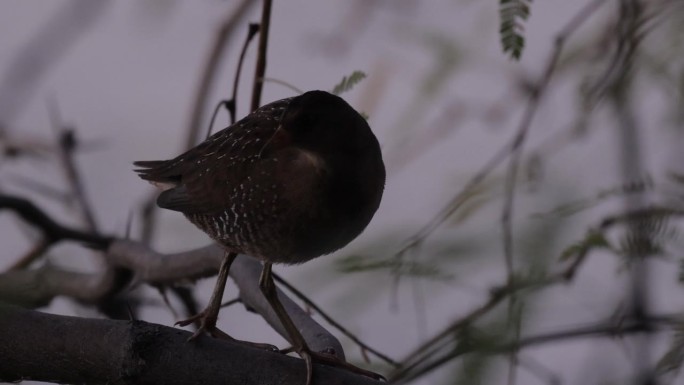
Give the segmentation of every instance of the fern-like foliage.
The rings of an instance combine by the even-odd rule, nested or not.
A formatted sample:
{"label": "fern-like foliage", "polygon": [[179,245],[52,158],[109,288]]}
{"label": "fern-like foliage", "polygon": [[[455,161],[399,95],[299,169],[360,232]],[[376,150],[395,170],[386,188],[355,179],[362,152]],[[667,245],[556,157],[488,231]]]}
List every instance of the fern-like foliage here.
{"label": "fern-like foliage", "polygon": [[678,324],[675,328],[675,333],[669,349],[661,358],[656,365],[656,372],[661,375],[672,372],[679,373],[684,362],[684,325]]}
{"label": "fern-like foliage", "polygon": [[369,256],[351,255],[337,261],[337,266],[339,270],[346,273],[363,272],[374,270],[387,270],[401,276],[407,276],[427,278],[446,281],[453,279],[453,276],[442,271],[436,266],[426,263],[421,263],[414,261],[401,260],[396,258],[374,258]]}
{"label": "fern-like foliage", "polygon": [[523,35],[524,27],[523,22],[527,20],[530,14],[530,5],[533,0],[500,0],[499,15],[500,13],[500,37],[504,53],[508,53],[512,59],[518,60],[521,56],[525,45],[525,39]]}
{"label": "fern-like foliage", "polygon": [[559,259],[563,261],[566,261],[579,255],[588,253],[590,251],[596,249],[610,248],[610,245],[605,237],[601,232],[593,231],[589,231],[584,239],[571,245],[563,250]]}
{"label": "fern-like foliage", "polygon": [[547,212],[534,213],[532,217],[539,219],[561,217],[567,217],[590,209],[611,198],[628,196],[626,195],[641,194],[653,190],[656,185],[650,175],[645,175],[643,178],[622,184],[609,188],[600,190],[593,196],[574,200],[560,205]]}
{"label": "fern-like foliage", "polygon": [[336,85],[334,87],[331,93],[338,95],[342,93],[350,90],[367,76],[364,72],[356,70],[352,74],[348,76],[344,76],[340,82]]}
{"label": "fern-like foliage", "polygon": [[623,224],[628,226],[625,232],[619,240],[619,248],[615,251],[624,256],[642,256],[661,255],[666,253],[666,245],[675,242],[679,237],[679,232],[677,227],[670,224],[670,218],[683,216],[684,212],[678,208],[659,206],[653,206],[635,210],[612,217],[604,218],[601,224],[601,229],[605,229],[619,224]]}

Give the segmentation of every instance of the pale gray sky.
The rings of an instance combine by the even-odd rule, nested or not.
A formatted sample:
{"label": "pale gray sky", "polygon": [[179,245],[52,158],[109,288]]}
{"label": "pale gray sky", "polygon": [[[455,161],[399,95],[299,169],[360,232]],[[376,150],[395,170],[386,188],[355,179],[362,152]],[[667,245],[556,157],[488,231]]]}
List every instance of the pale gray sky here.
{"label": "pale gray sky", "polygon": [[[366,232],[344,250],[301,266],[275,268],[369,344],[399,360],[425,338],[486,299],[489,288],[502,282],[505,274],[500,243],[500,190],[504,167],[493,174],[494,200],[466,221],[440,230],[434,240],[479,241],[476,256],[456,255],[444,270],[457,278],[448,283],[403,280],[397,292],[399,309],[392,309],[393,279],[385,272],[344,275],[335,269],[335,258],[355,253],[372,253],[390,257],[401,245],[403,239],[427,221],[510,138],[517,126],[525,99],[518,87],[520,78],[540,76],[557,32],[585,2],[556,0],[533,3],[531,20],[526,25],[527,47],[520,63],[508,60],[499,47],[497,1],[368,1],[332,2],[293,0],[274,4],[266,76],[286,81],[302,89],[331,89],[343,76],[362,69],[369,77],[344,97],[356,108],[370,115],[370,123],[381,142],[390,173],[382,206]],[[77,156],[101,230],[122,235],[129,212],[151,191],[131,170],[133,160],[173,157],[181,148],[200,72],[220,22],[230,13],[233,2],[214,0],[193,1],[129,0],[95,4],[79,3],[82,12],[69,22],[69,33],[80,34],[32,83],[16,85],[9,71],[17,71],[16,59],[56,15],[76,3],[72,0],[47,1],[5,0],[0,5],[0,96],[0,119],[13,136],[52,137],[46,103],[56,101],[64,121],[76,127],[80,138],[94,148]],[[616,131],[609,111],[596,117],[606,127],[595,129],[589,137],[562,147],[544,159],[545,179],[533,194],[522,187],[516,205],[516,235],[552,225],[530,217],[575,199],[589,197],[622,183],[614,147]],[[624,294],[624,282],[613,279],[619,266],[613,257],[599,255],[587,263],[574,285],[551,289],[535,303],[537,312],[526,332],[550,331],[608,317]],[[586,384],[601,374],[629,375],[629,360],[616,342],[597,340],[545,345],[525,353],[561,376],[565,384]],[[578,72],[567,70],[556,78],[533,123],[528,150],[567,130],[573,121]],[[649,90],[641,121],[646,169],[659,176],[671,145],[681,140],[661,124],[661,95]],[[206,244],[207,238],[176,213],[162,213],[155,246],[161,251],[176,251]],[[236,306],[222,313],[222,326],[238,338],[283,344],[281,339],[253,315]],[[258,21],[260,10],[257,5],[231,42],[211,98],[212,104],[228,94],[248,21]],[[13,192],[12,175],[23,174],[60,187],[63,183],[59,170],[47,162],[0,166],[0,188]],[[551,267],[561,249],[582,237],[587,225],[607,214],[605,209],[559,222],[557,238],[547,251]],[[676,263],[655,264],[657,302],[672,312],[684,303],[670,295],[676,287]],[[4,244],[0,268],[9,265],[27,246],[12,217],[1,216],[0,237]],[[93,269],[80,246],[60,246],[50,255],[51,262],[77,269]],[[611,2],[569,41],[570,51],[589,43],[592,34],[602,30],[615,4]],[[255,55],[254,44],[245,60],[237,115],[247,113]],[[166,308],[154,307],[142,313],[143,320],[171,325],[174,321]],[[60,298],[46,310],[64,314],[95,315]],[[292,95],[292,91],[275,83],[266,83],[263,103]],[[214,279],[199,281],[197,295],[202,304],[208,299]],[[533,384],[543,382],[521,369],[518,383]],[[421,295],[426,315],[416,318],[415,292]],[[60,52],[59,46],[36,46],[36,53]],[[72,221],[59,207],[46,205],[55,216]],[[349,357],[359,360],[358,350],[346,341]],[[431,78],[433,94],[423,93]],[[147,290],[148,297],[160,300],[153,290]],[[621,207],[618,199],[604,207]],[[229,287],[225,298],[234,297]]]}

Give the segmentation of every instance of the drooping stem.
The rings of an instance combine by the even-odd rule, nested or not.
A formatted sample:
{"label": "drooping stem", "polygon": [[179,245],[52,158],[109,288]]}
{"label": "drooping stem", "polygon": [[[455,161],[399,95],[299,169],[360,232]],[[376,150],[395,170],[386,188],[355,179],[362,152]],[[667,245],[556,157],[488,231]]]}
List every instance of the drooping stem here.
{"label": "drooping stem", "polygon": [[272,4],[272,0],[264,0],[260,30],[258,53],[253,88],[251,104],[251,111],[256,110],[260,105],[261,96],[263,85],[266,66],[266,58],[270,20]]}

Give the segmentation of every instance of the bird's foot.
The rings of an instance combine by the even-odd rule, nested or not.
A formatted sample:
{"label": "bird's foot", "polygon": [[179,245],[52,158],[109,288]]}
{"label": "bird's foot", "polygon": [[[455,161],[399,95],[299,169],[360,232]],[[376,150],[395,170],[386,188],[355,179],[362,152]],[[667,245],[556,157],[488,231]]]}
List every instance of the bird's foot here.
{"label": "bird's foot", "polygon": [[260,343],[236,339],[232,337],[226,333],[217,328],[214,328],[214,332],[209,333],[215,338],[232,341],[232,342],[254,348],[271,351],[272,352],[279,352],[279,349],[275,346],[270,344],[264,343]]}
{"label": "bird's foot", "polygon": [[205,332],[215,338],[229,341],[251,347],[269,351],[278,352],[279,350],[276,346],[264,343],[258,343],[236,339],[216,327],[216,317],[212,317],[206,309],[205,310],[187,319],[176,322],[175,325],[180,326],[185,326],[199,321],[200,324],[198,328],[187,341],[189,342],[197,338],[197,337]]}
{"label": "bird's foot", "polygon": [[349,363],[335,356],[330,354],[310,351],[308,348],[298,352],[298,353],[305,362],[307,367],[307,380],[306,385],[312,385],[313,369],[313,362],[316,362],[320,364],[341,368],[357,374],[365,376],[373,379],[379,381],[387,382],[387,379],[383,376],[377,373],[360,368]]}
{"label": "bird's foot", "polygon": [[188,338],[188,342],[196,339],[200,335],[206,332],[210,334],[215,337],[219,333],[223,335],[228,336],[227,334],[221,331],[216,327],[217,315],[213,314],[205,309],[205,310],[187,319],[175,322],[174,326],[179,326],[183,327],[194,323],[199,322],[199,326],[192,336]]}

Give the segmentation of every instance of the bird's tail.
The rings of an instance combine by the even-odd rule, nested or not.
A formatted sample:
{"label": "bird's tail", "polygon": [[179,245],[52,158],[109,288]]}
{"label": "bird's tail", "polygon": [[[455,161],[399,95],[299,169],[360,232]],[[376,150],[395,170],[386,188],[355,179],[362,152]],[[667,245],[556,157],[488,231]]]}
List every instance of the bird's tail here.
{"label": "bird's tail", "polygon": [[173,184],[180,181],[180,175],[177,174],[174,169],[174,162],[167,160],[156,160],[154,161],[137,161],[132,164],[140,168],[134,170],[140,178],[155,183],[153,184],[162,183],[169,183]]}

